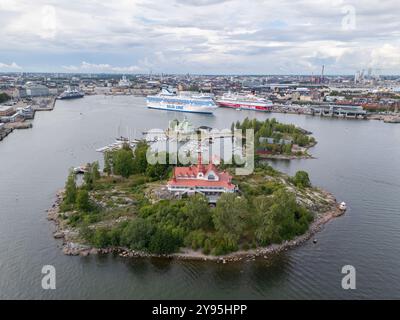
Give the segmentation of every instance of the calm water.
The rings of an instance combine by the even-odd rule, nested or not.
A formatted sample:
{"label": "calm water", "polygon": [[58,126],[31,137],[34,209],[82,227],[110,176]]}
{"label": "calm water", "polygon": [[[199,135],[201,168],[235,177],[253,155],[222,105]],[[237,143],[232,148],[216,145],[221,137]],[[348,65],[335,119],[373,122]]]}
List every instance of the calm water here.
{"label": "calm water", "polygon": [[[318,243],[309,242],[300,247],[275,256],[270,259],[226,265],[210,263],[167,261],[152,259],[125,259],[109,256],[72,257],[64,256],[59,249],[60,243],[52,238],[53,225],[46,220],[46,209],[52,205],[56,191],[63,186],[69,167],[102,158],[95,150],[111,142],[118,133],[126,135],[129,130],[139,138],[142,131],[152,128],[165,128],[169,120],[184,115],[145,109],[143,98],[90,96],[77,101],[59,101],[54,111],[37,113],[33,129],[16,131],[0,143],[0,298],[50,298],[128,298],[132,299],[149,298],[185,299],[198,298],[310,299],[317,298],[400,298],[400,126],[371,121],[341,120],[292,115],[273,115],[222,109],[213,116],[187,114],[188,119],[196,125],[206,125],[217,128],[229,128],[232,122],[247,116],[260,118],[275,117],[284,123],[294,123],[312,132],[320,143],[310,151],[317,159],[273,163],[281,170],[291,173],[303,168],[309,172],[313,183],[330,191],[341,201],[347,201],[349,208],[346,215],[331,222],[317,235]],[[57,289],[52,291],[41,290],[41,267],[49,264],[55,266],[57,271]],[[341,290],[341,267],[347,264],[353,265],[357,271],[357,289],[352,291]]]}

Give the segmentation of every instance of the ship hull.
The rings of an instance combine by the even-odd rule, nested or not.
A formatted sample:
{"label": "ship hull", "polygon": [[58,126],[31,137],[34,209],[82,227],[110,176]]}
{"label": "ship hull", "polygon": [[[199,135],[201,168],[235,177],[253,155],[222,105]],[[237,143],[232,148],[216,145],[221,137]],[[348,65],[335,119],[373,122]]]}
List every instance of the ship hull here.
{"label": "ship hull", "polygon": [[180,105],[176,104],[156,104],[148,103],[147,106],[150,109],[154,109],[167,111],[184,112],[188,113],[207,114],[213,114],[213,112],[215,108],[209,107],[189,106]]}
{"label": "ship hull", "polygon": [[72,96],[58,97],[59,101],[60,100],[76,99],[83,98],[84,96],[85,95],[80,95],[78,96]]}
{"label": "ship hull", "polygon": [[272,108],[272,106],[262,104],[252,103],[233,102],[223,101],[217,101],[217,104],[221,107],[238,109],[247,110],[270,112]]}

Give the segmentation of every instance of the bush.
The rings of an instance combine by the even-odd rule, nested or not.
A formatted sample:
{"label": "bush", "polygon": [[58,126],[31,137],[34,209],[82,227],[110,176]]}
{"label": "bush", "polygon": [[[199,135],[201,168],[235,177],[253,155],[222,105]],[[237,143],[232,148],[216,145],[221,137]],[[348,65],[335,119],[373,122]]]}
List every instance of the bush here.
{"label": "bush", "polygon": [[2,103],[7,101],[12,98],[6,93],[0,93],[0,103]]}
{"label": "bush", "polygon": [[245,230],[252,224],[252,214],[249,209],[249,205],[247,199],[244,197],[239,197],[233,193],[226,193],[221,196],[217,202],[216,208],[213,211],[213,220],[216,231],[222,236],[230,239],[234,242],[237,243],[244,234]]}
{"label": "bush", "polygon": [[120,241],[123,245],[127,246],[132,249],[140,250],[144,250],[148,249],[151,240],[155,232],[155,228],[150,222],[145,220],[141,218],[138,218],[128,223],[128,225],[123,229]]}
{"label": "bush", "polygon": [[131,149],[122,148],[122,149],[113,152],[112,157],[113,170],[114,174],[119,175],[126,178],[133,174],[135,170],[135,165],[133,155],[133,153]]}
{"label": "bush", "polygon": [[188,224],[188,228],[193,229],[210,229],[213,225],[211,211],[209,207],[207,198],[200,194],[189,197],[185,206],[183,210],[187,217]]}
{"label": "bush", "polygon": [[231,252],[239,250],[238,249],[238,245],[237,241],[236,241],[230,237],[224,236],[221,237],[217,235],[217,236],[213,238],[212,242],[213,246],[213,248],[210,252],[214,255],[222,255],[227,254]]}
{"label": "bush", "polygon": [[312,220],[312,216],[307,210],[296,203],[296,199],[294,195],[282,189],[278,191],[272,197],[260,197],[255,203],[256,213],[258,217],[257,226],[255,233],[256,237],[260,244],[264,245],[268,245],[272,243],[280,243],[285,240],[289,240],[296,236],[305,232],[308,228],[309,224]]}
{"label": "bush", "polygon": [[82,189],[78,191],[76,198],[76,208],[84,212],[89,212],[91,209],[91,205],[89,199],[89,194],[87,190],[86,189]]}
{"label": "bush", "polygon": [[66,181],[65,190],[64,200],[63,202],[67,205],[71,205],[75,204],[77,195],[76,177],[75,175],[71,170]]}
{"label": "bush", "polygon": [[103,228],[100,228],[95,230],[93,235],[92,236],[92,242],[95,247],[100,248],[110,245],[110,239],[109,234],[107,230]]}
{"label": "bush", "polygon": [[190,247],[195,250],[196,250],[203,247],[206,239],[207,237],[203,230],[196,230],[194,231],[193,231],[187,235],[184,241],[184,243],[186,247]]}
{"label": "bush", "polygon": [[158,228],[154,235],[153,235],[151,239],[148,247],[149,251],[153,253],[164,254],[169,254],[175,252],[179,249],[182,244],[182,239],[176,234],[170,230],[162,228]]}
{"label": "bush", "polygon": [[311,184],[308,173],[304,171],[297,171],[293,179],[294,184],[298,187],[302,187],[306,188],[311,187]]}

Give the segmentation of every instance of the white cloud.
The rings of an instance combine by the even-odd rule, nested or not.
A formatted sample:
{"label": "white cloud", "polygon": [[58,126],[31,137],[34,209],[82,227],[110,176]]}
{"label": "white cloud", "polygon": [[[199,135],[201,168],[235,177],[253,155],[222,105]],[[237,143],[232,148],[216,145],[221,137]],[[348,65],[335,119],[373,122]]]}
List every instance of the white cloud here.
{"label": "white cloud", "polygon": [[84,61],[79,65],[75,65],[63,66],[63,69],[70,72],[99,73],[133,73],[138,72],[142,69],[139,67],[134,65],[130,66],[113,66],[109,64],[95,64]]}
{"label": "white cloud", "polygon": [[396,46],[389,44],[384,44],[382,47],[374,48],[371,53],[371,60],[369,66],[373,68],[397,68],[400,63],[400,46]]}
{"label": "white cloud", "polygon": [[[396,0],[368,0],[362,1],[338,0],[297,0],[295,6],[291,0],[274,1],[258,0],[247,1],[237,0],[122,0],[110,1],[92,0],[88,1],[0,0],[0,60],[14,60],[12,52],[26,55],[25,65],[40,65],[35,59],[43,61],[44,56],[59,57],[50,69],[77,70],[92,72],[137,72],[150,67],[154,72],[245,73],[278,73],[282,70],[303,73],[315,72],[325,63],[327,72],[352,73],[358,68],[365,68],[371,65],[385,65],[390,73],[400,73],[400,62],[396,53],[400,45],[400,3]],[[356,22],[351,28],[343,28],[343,20],[348,11],[344,10],[349,5],[353,5]],[[72,66],[65,66],[63,58],[67,57]],[[103,61],[99,65],[82,61]]]}
{"label": "white cloud", "polygon": [[13,62],[9,64],[4,63],[0,62],[0,70],[3,69],[9,71],[17,70],[21,70],[23,68],[17,64],[18,63]]}

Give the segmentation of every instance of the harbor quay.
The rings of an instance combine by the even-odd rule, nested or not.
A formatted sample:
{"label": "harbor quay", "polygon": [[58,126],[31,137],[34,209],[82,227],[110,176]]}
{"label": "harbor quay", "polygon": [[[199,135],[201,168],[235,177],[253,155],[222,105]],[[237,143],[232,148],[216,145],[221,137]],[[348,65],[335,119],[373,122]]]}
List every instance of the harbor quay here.
{"label": "harbor quay", "polygon": [[0,76],[0,125],[0,136],[2,140],[15,129],[30,128],[36,111],[52,111],[57,100],[82,98],[93,95],[112,96],[126,95],[146,97],[147,108],[176,112],[185,112],[211,114],[218,108],[229,109],[246,112],[250,111],[254,112],[254,117],[263,112],[282,113],[347,119],[380,120],[386,123],[400,123],[400,82],[398,78],[389,76],[366,76],[361,79],[348,76],[335,76],[323,75],[319,76],[295,75],[256,76],[246,75],[229,76],[225,75],[171,75],[167,74],[135,75],[70,75],[26,73],[22,77],[12,74]]}
{"label": "harbor quay", "polygon": [[16,129],[26,129],[34,127],[31,121],[33,120],[37,111],[50,111],[54,109],[56,99],[53,97],[40,97],[42,98],[33,99],[29,101],[18,101],[9,105],[0,105],[0,141],[1,141]]}

